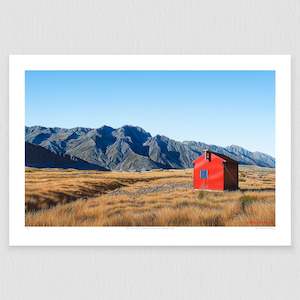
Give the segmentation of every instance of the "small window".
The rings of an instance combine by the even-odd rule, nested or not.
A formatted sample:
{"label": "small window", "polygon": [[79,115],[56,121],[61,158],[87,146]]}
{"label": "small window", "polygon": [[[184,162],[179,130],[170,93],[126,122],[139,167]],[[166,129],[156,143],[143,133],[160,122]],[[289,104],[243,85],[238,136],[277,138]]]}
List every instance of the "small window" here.
{"label": "small window", "polygon": [[208,177],[208,170],[200,170],[200,178],[203,179],[207,179]]}

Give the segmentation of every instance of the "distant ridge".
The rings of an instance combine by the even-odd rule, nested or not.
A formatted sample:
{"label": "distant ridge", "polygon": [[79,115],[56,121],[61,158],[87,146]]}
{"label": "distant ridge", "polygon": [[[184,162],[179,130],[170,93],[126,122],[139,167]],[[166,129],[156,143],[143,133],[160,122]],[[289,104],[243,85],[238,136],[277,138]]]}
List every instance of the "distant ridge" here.
{"label": "distant ridge", "polygon": [[[239,146],[234,145],[226,147],[222,147],[214,145],[210,145],[200,142],[191,141],[179,142],[162,135],[153,136],[140,127],[126,125],[117,129],[107,126],[95,129],[79,127],[68,129],[55,127],[51,128],[39,126],[25,127],[25,139],[28,143],[40,146],[61,157],[74,157],[87,166],[111,170],[140,171],[162,168],[163,169],[172,169],[189,168],[193,167],[193,162],[205,149],[209,149],[218,153],[226,155],[236,160],[241,164],[252,165],[275,168],[275,160],[272,156],[259,152],[251,152]],[[59,163],[53,162],[54,166]],[[48,163],[45,160],[43,164]]]}

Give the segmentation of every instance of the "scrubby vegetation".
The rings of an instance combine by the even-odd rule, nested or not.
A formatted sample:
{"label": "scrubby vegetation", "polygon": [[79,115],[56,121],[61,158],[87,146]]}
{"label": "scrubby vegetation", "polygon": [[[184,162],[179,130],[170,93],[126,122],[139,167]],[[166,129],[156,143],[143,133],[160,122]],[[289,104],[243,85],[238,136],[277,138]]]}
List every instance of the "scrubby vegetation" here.
{"label": "scrubby vegetation", "polygon": [[192,186],[192,170],[178,170],[143,172],[107,172],[64,170],[47,170],[30,169],[26,170],[26,226],[33,226],[275,226],[275,176],[274,169],[251,167],[240,167],[240,190],[231,192],[214,192],[194,190]]}

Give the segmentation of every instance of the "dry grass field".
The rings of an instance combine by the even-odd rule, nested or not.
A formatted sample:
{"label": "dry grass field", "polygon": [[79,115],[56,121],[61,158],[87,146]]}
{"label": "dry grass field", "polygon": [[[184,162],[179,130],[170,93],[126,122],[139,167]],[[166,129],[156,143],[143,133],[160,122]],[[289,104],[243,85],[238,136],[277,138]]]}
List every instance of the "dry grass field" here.
{"label": "dry grass field", "polygon": [[275,226],[275,173],[273,169],[239,166],[239,184],[240,190],[231,192],[218,192],[200,191],[192,189],[192,170],[177,170],[142,172],[108,172],[48,169],[26,169],[26,226]]}

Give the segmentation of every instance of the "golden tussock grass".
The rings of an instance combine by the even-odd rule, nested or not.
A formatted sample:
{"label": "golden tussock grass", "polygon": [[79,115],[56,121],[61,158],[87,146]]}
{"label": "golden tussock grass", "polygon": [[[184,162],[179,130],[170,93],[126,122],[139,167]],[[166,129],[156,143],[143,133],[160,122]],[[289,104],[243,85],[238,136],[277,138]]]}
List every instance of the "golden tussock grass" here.
{"label": "golden tussock grass", "polygon": [[274,170],[270,169],[251,167],[240,167],[240,190],[229,192],[218,192],[200,191],[192,189],[192,170],[177,170],[145,172],[141,173],[127,172],[107,172],[66,170],[42,170],[30,169],[26,171],[26,226],[33,226],[275,226],[275,177]]}

